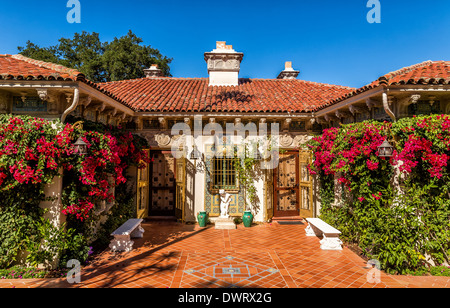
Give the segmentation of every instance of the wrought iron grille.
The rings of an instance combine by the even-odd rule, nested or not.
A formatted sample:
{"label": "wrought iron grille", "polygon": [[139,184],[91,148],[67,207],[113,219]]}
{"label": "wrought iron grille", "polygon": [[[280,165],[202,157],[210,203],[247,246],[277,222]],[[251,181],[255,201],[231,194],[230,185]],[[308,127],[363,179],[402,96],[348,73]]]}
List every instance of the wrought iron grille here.
{"label": "wrought iron grille", "polygon": [[211,186],[213,190],[237,190],[238,187],[235,164],[237,158],[231,158],[226,157],[222,158],[212,158],[212,169]]}

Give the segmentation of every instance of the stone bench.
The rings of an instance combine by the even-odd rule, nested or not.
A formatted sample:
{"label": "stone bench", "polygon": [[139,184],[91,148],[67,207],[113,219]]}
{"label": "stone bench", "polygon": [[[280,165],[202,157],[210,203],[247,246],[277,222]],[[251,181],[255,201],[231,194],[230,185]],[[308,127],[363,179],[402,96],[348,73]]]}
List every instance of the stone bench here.
{"label": "stone bench", "polygon": [[112,251],[124,251],[128,252],[132,250],[134,242],[130,238],[142,238],[144,233],[144,229],[140,226],[144,219],[130,219],[110,235],[114,237],[109,246]]}
{"label": "stone bench", "polygon": [[322,250],[342,250],[342,241],[338,238],[341,232],[328,224],[322,220],[318,218],[307,218],[308,225],[306,229],[306,236],[323,236],[323,238],[320,242]]}

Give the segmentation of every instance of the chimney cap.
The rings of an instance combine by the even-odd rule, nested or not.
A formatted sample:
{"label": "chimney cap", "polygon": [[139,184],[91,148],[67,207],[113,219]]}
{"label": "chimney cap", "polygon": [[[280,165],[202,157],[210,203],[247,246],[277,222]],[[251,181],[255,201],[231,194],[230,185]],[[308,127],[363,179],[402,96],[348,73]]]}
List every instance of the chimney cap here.
{"label": "chimney cap", "polygon": [[291,61],[286,61],[285,64],[285,69],[278,75],[277,79],[296,79],[298,76],[300,72],[293,69]]}
{"label": "chimney cap", "polygon": [[232,45],[227,45],[225,41],[216,41],[216,49],[213,50],[204,54],[204,58],[207,63],[209,78],[209,86],[237,86],[239,83],[239,77],[240,65],[243,59],[244,55],[242,52],[237,52],[234,50]]}
{"label": "chimney cap", "polygon": [[150,67],[150,68],[144,70],[144,72],[147,78],[160,77],[162,76],[162,70],[158,68],[158,65],[156,64],[152,64]]}

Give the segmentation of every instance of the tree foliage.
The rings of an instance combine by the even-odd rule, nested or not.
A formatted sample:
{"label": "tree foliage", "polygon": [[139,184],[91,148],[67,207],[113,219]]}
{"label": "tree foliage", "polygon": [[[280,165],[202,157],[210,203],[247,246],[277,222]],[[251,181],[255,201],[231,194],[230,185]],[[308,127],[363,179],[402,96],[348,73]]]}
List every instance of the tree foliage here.
{"label": "tree foliage", "polygon": [[102,42],[98,33],[89,33],[84,30],[81,34],[76,32],[72,38],[60,38],[57,45],[46,47],[41,47],[28,40],[25,47],[18,47],[19,54],[38,60],[59,64],[70,68],[77,69],[85,75],[87,79],[96,82],[105,82],[141,78],[145,76],[144,70],[153,64],[157,64],[162,71],[163,76],[171,76],[169,64],[171,63],[172,59],[162,55],[158,49],[153,48],[149,45],[143,44],[143,39],[137,36],[130,30],[127,35],[117,38],[110,42]]}

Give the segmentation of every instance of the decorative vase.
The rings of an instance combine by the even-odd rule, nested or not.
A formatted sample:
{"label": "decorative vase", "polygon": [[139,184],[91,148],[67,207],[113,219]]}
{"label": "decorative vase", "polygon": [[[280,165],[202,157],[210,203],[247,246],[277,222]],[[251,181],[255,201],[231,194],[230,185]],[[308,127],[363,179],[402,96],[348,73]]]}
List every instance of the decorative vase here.
{"label": "decorative vase", "polygon": [[198,217],[197,215],[199,226],[203,228],[206,227],[207,223],[207,216],[208,216],[206,212],[199,212]]}
{"label": "decorative vase", "polygon": [[244,226],[248,228],[252,226],[254,216],[253,215],[251,211],[245,211],[242,219],[243,221]]}

